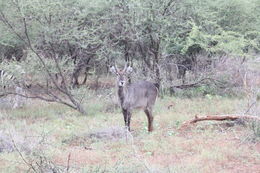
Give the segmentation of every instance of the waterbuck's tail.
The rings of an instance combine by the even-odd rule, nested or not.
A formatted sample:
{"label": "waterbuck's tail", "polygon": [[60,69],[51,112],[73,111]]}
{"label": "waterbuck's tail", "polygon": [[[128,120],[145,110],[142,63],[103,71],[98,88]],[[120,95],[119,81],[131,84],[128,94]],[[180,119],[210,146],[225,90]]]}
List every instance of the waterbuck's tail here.
{"label": "waterbuck's tail", "polygon": [[153,83],[157,90],[157,96],[159,96],[159,89],[160,85],[157,83]]}
{"label": "waterbuck's tail", "polygon": [[158,83],[153,83],[157,89],[158,91],[160,86]]}

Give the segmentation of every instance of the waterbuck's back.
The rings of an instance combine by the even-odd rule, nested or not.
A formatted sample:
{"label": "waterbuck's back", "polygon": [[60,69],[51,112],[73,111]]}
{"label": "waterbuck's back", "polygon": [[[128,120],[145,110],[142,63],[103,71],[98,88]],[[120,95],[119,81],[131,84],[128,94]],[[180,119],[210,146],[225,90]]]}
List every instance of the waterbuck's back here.
{"label": "waterbuck's back", "polygon": [[133,109],[139,108],[144,109],[151,109],[155,103],[158,92],[158,90],[154,84],[150,82],[146,81],[138,81],[138,82],[131,84],[128,86],[123,106],[124,108]]}

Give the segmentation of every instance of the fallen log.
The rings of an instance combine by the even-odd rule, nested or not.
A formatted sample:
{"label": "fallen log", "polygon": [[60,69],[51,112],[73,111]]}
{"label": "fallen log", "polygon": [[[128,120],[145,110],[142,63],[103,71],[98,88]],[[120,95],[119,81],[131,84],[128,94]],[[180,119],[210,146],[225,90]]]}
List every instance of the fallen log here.
{"label": "fallen log", "polygon": [[232,121],[240,119],[243,120],[255,120],[260,122],[260,117],[258,116],[242,115],[207,115],[209,116],[205,116],[201,117],[195,116],[195,118],[191,120],[184,122],[180,128],[181,129],[185,128],[192,124],[194,124],[200,121],[212,121],[210,120],[219,121],[230,120]]}
{"label": "fallen log", "polygon": [[193,83],[178,85],[171,86],[170,89],[178,88],[181,89],[185,89],[197,87],[204,85],[206,85],[212,83],[217,86],[222,87],[223,87],[223,83],[221,81],[211,78],[204,78],[200,80]]}

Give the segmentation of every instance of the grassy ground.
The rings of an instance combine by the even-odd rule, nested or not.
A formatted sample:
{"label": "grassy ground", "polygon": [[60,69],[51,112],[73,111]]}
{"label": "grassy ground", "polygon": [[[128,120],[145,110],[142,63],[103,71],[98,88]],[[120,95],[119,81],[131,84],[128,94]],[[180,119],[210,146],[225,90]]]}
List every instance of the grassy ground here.
{"label": "grassy ground", "polygon": [[[154,112],[155,116],[154,126],[155,130],[151,133],[147,133],[147,122],[145,114],[139,111],[135,112],[132,118],[132,137],[117,139],[93,139],[85,135],[97,130],[120,126],[123,126],[123,117],[118,109],[108,112],[105,111],[109,105],[107,101],[102,101],[97,98],[92,99],[86,106],[90,114],[87,116],[82,116],[70,109],[60,105],[44,103],[39,101],[33,102],[23,109],[10,111],[4,110],[0,110],[0,130],[7,132],[11,136],[16,147],[14,152],[0,152],[0,172],[26,172],[29,168],[31,163],[34,167],[38,164],[42,164],[44,168],[49,167],[60,167],[65,172],[88,172],[175,172],[179,173],[222,172],[230,173],[237,172],[256,172],[260,170],[260,142],[256,140],[252,141],[252,131],[248,128],[241,125],[224,122],[202,122],[188,130],[184,131],[177,130],[184,121],[192,118],[196,115],[223,114],[229,114],[240,113],[244,109],[245,101],[238,99],[233,99],[217,97],[189,99],[168,98],[158,99]],[[28,148],[22,151],[21,147]]]}

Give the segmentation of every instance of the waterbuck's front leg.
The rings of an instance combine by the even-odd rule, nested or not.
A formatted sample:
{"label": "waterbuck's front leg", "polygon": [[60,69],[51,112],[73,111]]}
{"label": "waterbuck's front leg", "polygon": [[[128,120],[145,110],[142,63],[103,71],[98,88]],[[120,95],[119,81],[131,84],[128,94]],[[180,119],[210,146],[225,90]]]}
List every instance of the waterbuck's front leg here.
{"label": "waterbuck's front leg", "polygon": [[122,110],[124,117],[125,125],[127,128],[129,132],[130,130],[130,126],[131,116],[131,112],[130,111],[126,109],[122,109]]}

